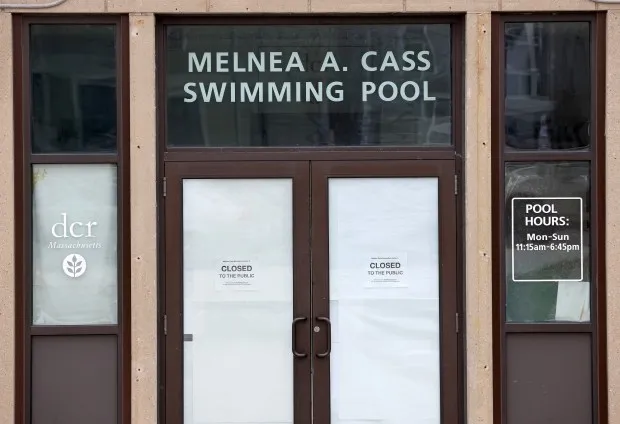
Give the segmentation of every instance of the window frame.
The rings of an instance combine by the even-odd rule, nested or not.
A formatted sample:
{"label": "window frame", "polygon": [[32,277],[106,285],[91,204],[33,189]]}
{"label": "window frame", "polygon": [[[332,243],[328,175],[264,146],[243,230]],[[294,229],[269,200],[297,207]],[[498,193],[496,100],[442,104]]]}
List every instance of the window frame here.
{"label": "window frame", "polygon": [[[14,130],[15,238],[15,354],[16,358],[15,381],[16,388],[15,409],[15,422],[21,424],[31,423],[32,393],[31,375],[32,361],[31,345],[33,336],[44,337],[64,336],[115,335],[117,342],[117,419],[119,423],[129,423],[131,419],[130,389],[131,385],[131,336],[130,332],[131,316],[130,302],[131,296],[130,238],[129,157],[129,21],[126,15],[24,15],[14,14],[13,19],[13,40]],[[117,168],[117,323],[109,325],[55,325],[37,326],[32,323],[33,262],[32,235],[32,166],[39,164],[113,164]],[[89,152],[33,153],[31,138],[31,116],[30,25],[69,25],[102,24],[115,26],[117,131],[115,152]]]}
{"label": "window frame", "polygon": [[[492,127],[492,250],[493,348],[494,422],[507,423],[507,383],[506,334],[511,333],[549,334],[566,333],[587,333],[591,335],[592,361],[592,395],[593,423],[607,423],[607,411],[606,286],[605,251],[605,126],[606,16],[604,12],[583,13],[564,12],[560,13],[510,13],[494,14],[492,18],[492,109],[491,113]],[[505,226],[505,167],[506,163],[531,162],[587,162],[590,168],[591,231],[590,252],[591,271],[590,286],[590,322],[560,322],[519,323],[506,321],[506,277],[505,244],[507,236]],[[590,22],[590,76],[591,98],[590,113],[591,120],[589,149],[578,151],[551,150],[547,151],[506,151],[504,122],[505,102],[505,24],[517,22],[568,22],[574,21]]]}
{"label": "window frame", "polygon": [[[158,121],[157,127],[159,151],[166,161],[247,160],[289,160],[293,159],[318,160],[328,157],[332,160],[367,159],[455,159],[463,149],[464,131],[464,57],[465,45],[464,22],[460,14],[433,15],[425,16],[410,14],[395,16],[373,13],[361,13],[354,15],[313,14],[309,15],[279,16],[262,15],[253,17],[244,17],[232,15],[210,16],[187,16],[163,15],[158,18],[156,30],[157,56],[157,87]],[[197,25],[223,26],[230,25],[276,25],[280,26],[311,25],[352,25],[374,24],[378,25],[419,24],[425,25],[438,24],[449,24],[451,33],[451,69],[452,141],[451,145],[426,147],[413,145],[409,146],[323,146],[249,147],[225,147],[209,146],[187,147],[169,145],[167,139],[167,91],[166,30],[168,26]]]}

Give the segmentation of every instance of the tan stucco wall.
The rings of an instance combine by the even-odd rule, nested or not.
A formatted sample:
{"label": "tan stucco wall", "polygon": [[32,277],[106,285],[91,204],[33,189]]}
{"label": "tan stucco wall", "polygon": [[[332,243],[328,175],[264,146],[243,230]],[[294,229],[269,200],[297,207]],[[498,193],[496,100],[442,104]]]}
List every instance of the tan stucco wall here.
{"label": "tan stucco wall", "polygon": [[[466,101],[465,156],[466,188],[466,228],[467,380],[467,422],[473,424],[492,424],[492,412],[491,236],[489,223],[491,219],[490,103],[491,77],[491,11],[525,11],[613,9],[608,18],[607,119],[607,182],[608,304],[610,423],[620,424],[620,280],[620,215],[611,212],[620,207],[620,188],[613,182],[620,179],[620,144],[614,143],[620,132],[620,57],[620,4],[599,5],[586,0],[355,0],[69,0],[64,5],[49,9],[0,11],[0,101],[0,159],[0,232],[3,242],[0,246],[0,423],[12,423],[14,415],[14,326],[13,170],[12,71],[11,12],[62,13],[88,13],[95,12],[130,13],[131,146],[132,276],[132,424],[154,424],[157,416],[156,258],[155,113],[155,13],[291,12],[425,12],[466,11],[465,90]],[[51,0],[21,0],[25,3],[40,4]],[[0,0],[0,6],[10,1]]]}
{"label": "tan stucco wall", "polygon": [[606,258],[607,264],[607,317],[608,369],[609,423],[615,424],[620,422],[620,216],[617,212],[620,205],[620,141],[620,122],[618,118],[620,111],[620,9],[608,12],[607,44],[606,107],[606,162],[606,194],[607,212],[606,216],[607,232]]}
{"label": "tan stucco wall", "polygon": [[153,15],[131,14],[130,19],[130,103],[131,125],[130,131],[131,203],[132,216],[131,221],[132,242],[131,247],[132,346],[131,352],[132,356],[132,403],[131,407],[132,423],[157,423],[157,398],[157,268],[156,167],[156,99],[155,70],[153,64],[155,60],[155,20]]}
{"label": "tan stucco wall", "polygon": [[[586,0],[440,0],[434,1],[420,0],[256,0],[67,0],[64,4],[50,9],[9,9],[14,12],[59,13],[199,13],[225,13],[270,12],[280,13],[291,12],[456,12],[525,11],[552,11],[612,9],[620,9],[620,4],[601,4]],[[0,0],[0,5],[17,3],[29,5],[51,3],[54,0]]]}
{"label": "tan stucco wall", "polygon": [[0,13],[0,63],[4,64],[0,68],[0,114],[2,121],[0,128],[0,159],[3,163],[0,167],[0,238],[2,242],[0,246],[0,423],[12,423],[14,418],[14,334],[14,305],[15,301],[14,292],[14,219],[13,154],[13,106],[12,85],[13,71],[11,63],[12,49],[11,15],[6,13]]}
{"label": "tan stucco wall", "polygon": [[492,424],[492,324],[491,245],[491,154],[491,106],[489,100],[491,96],[491,13],[468,13],[466,17],[465,80],[465,215],[466,255],[466,325],[467,423]]}

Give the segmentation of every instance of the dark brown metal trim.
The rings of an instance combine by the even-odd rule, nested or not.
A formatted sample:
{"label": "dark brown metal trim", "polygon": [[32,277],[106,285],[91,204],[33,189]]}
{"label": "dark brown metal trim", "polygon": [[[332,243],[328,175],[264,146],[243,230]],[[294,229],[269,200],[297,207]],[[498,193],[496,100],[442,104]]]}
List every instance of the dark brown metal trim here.
{"label": "dark brown metal trim", "polygon": [[164,155],[166,143],[166,95],[164,70],[166,65],[164,56],[165,46],[165,32],[160,24],[155,26],[155,34],[156,52],[155,56],[156,66],[156,98],[155,96],[157,114],[156,133],[156,151],[157,159],[156,163],[157,213],[157,270],[158,274],[157,283],[157,349],[158,357],[157,364],[158,398],[159,398],[157,411],[158,423],[165,424],[167,411],[167,393],[169,389],[166,377],[166,368],[168,361],[166,336],[164,332],[164,316],[166,312],[167,304],[166,293],[167,269],[165,257],[168,250],[166,234],[167,220],[164,192],[165,164]]}
{"label": "dark brown metal trim", "polygon": [[130,78],[129,19],[128,15],[122,15],[117,26],[117,88],[118,92],[117,103],[118,122],[120,126],[117,139],[118,165],[120,180],[118,209],[119,221],[118,234],[120,238],[119,276],[118,280],[119,326],[120,336],[118,341],[119,357],[119,380],[118,387],[120,424],[131,424],[131,347],[132,343],[131,322],[131,233],[130,170]]}
{"label": "dark brown metal trim", "polygon": [[69,153],[65,154],[30,154],[30,163],[33,164],[108,164],[114,164],[119,162],[118,154],[114,153],[81,154],[80,154]]}
{"label": "dark brown metal trim", "polygon": [[302,13],[297,14],[275,13],[268,13],[252,14],[252,17],[236,14],[185,15],[181,16],[176,15],[159,15],[158,20],[158,26],[175,25],[295,25],[312,25],[383,24],[448,24],[461,22],[464,13],[436,13],[429,15],[398,12],[400,13],[357,13],[353,15],[318,14]]}
{"label": "dark brown metal trim", "polygon": [[584,21],[595,22],[596,19],[593,13],[581,11],[563,11],[557,12],[543,11],[541,12],[503,12],[497,15],[503,23],[528,22],[565,22]]}
{"label": "dark brown metal trim", "polygon": [[[131,274],[129,184],[129,68],[128,17],[111,15],[23,15],[15,14],[13,20],[15,154],[15,240],[16,268],[15,285],[16,307],[15,319],[16,343],[16,385],[15,424],[29,424],[31,399],[31,336],[96,335],[118,335],[118,423],[129,423],[131,419],[131,349],[130,316]],[[31,165],[36,164],[79,164],[111,163],[117,165],[118,185],[117,190],[118,238],[118,324],[109,326],[31,326],[32,273],[31,184]],[[72,154],[32,154],[30,127],[29,28],[30,24],[112,24],[116,26],[117,60],[117,153]]]}
{"label": "dark brown metal trim", "polygon": [[166,262],[164,279],[160,281],[161,293],[165,300],[165,306],[161,314],[165,316],[171,315],[167,320],[167,334],[161,333],[162,349],[166,354],[166,360],[161,365],[160,372],[165,381],[165,391],[161,393],[161,400],[163,410],[162,423],[175,423],[183,421],[183,389],[182,372],[184,363],[182,350],[184,333],[181,319],[183,300],[182,290],[183,270],[179,265],[180,256],[183,250],[182,231],[182,184],[181,177],[176,175],[170,165],[166,165],[163,170],[167,180],[167,193],[161,204],[160,209],[166,214],[166,221],[162,225],[162,232],[165,239],[165,255],[160,255],[161,261]]}
{"label": "dark brown metal trim", "polygon": [[607,21],[605,12],[596,13],[593,42],[594,46],[594,52],[593,59],[595,64],[593,73],[594,82],[593,86],[594,96],[593,106],[594,134],[595,142],[593,146],[594,160],[591,169],[594,188],[593,200],[594,216],[597,221],[592,242],[593,250],[593,259],[592,280],[597,283],[591,285],[595,307],[594,312],[594,337],[595,347],[593,355],[595,402],[595,411],[598,424],[608,423],[607,337],[606,272],[606,163],[605,151],[606,141],[605,137],[606,105],[606,43]]}
{"label": "dark brown metal trim", "polygon": [[504,332],[507,333],[579,333],[577,332],[591,333],[594,327],[592,323],[565,323],[561,322],[555,323],[534,323],[530,324],[520,323],[504,323]]}
{"label": "dark brown metal trim", "polygon": [[445,151],[436,150],[432,151],[416,151],[388,150],[384,149],[378,150],[347,150],[329,151],[318,149],[297,149],[274,151],[259,149],[252,151],[241,151],[237,152],[225,151],[210,151],[205,149],[182,152],[178,151],[162,153],[166,162],[193,162],[216,161],[264,161],[317,160],[363,160],[406,159],[455,160],[455,154],[453,150]]}
{"label": "dark brown metal trim", "polygon": [[502,158],[503,144],[504,112],[503,83],[499,83],[503,73],[504,61],[503,38],[503,23],[499,15],[493,13],[491,27],[491,142],[491,176],[492,236],[491,251],[492,267],[492,329],[493,341],[492,346],[493,368],[493,422],[497,424],[505,424],[503,407],[506,403],[503,382],[505,381],[506,369],[503,359],[505,355],[505,341],[503,329],[504,318],[503,293],[504,289],[503,250],[503,222],[504,206],[503,195],[504,175]]}
{"label": "dark brown metal trim", "polygon": [[27,384],[29,372],[28,359],[29,335],[25,318],[27,307],[24,278],[27,274],[26,263],[25,220],[19,218],[25,216],[24,208],[26,193],[23,141],[24,136],[23,131],[23,99],[22,95],[23,55],[21,51],[23,44],[23,35],[22,16],[13,14],[12,24],[13,40],[13,86],[14,92],[13,99],[14,121],[14,180],[15,184],[14,195],[15,266],[15,325],[15,424],[26,424],[27,408],[29,401],[29,385]]}
{"label": "dark brown metal trim", "polygon": [[32,13],[27,13],[23,14],[17,14],[14,16],[20,16],[24,25],[37,24],[57,24],[61,25],[68,24],[119,24],[120,18],[126,15],[96,13],[80,14],[64,14]]}
{"label": "dark brown metal trim", "polygon": [[[464,88],[465,80],[465,69],[464,62],[465,40],[464,19],[458,19],[451,24],[451,43],[452,65],[451,69],[452,75],[451,111],[452,127],[452,146],[446,146],[445,149],[456,152],[457,156],[464,150],[464,144],[465,112],[464,114],[465,102]],[[443,150],[443,148],[434,148],[431,150]]]}
{"label": "dark brown metal trim", "polygon": [[[594,422],[600,424],[607,423],[607,398],[605,276],[605,200],[604,129],[605,123],[605,12],[581,13],[561,12],[557,13],[535,13],[493,14],[492,21],[492,180],[493,233],[492,237],[493,289],[493,345],[494,423],[506,423],[506,333],[593,333],[593,374],[596,378],[593,390]],[[504,245],[505,230],[503,225],[505,212],[504,193],[504,163],[509,162],[526,162],[559,161],[587,161],[591,164],[592,213],[596,221],[592,228],[591,253],[592,266],[591,301],[591,323],[540,323],[522,324],[505,322],[505,307],[506,303]],[[593,122],[590,150],[541,152],[527,151],[507,151],[504,144],[504,24],[508,22],[561,22],[586,21],[591,23],[592,115]]]}
{"label": "dark brown metal trim", "polygon": [[466,177],[462,159],[465,146],[465,90],[464,86],[465,76],[465,40],[464,19],[452,24],[453,78],[452,109],[454,159],[454,174],[457,179],[455,186],[457,193],[455,197],[455,220],[456,226],[454,243],[456,244],[455,252],[456,292],[456,311],[458,315],[459,334],[457,336],[456,349],[457,359],[456,364],[457,392],[456,406],[459,424],[467,423],[467,402],[465,401],[467,394],[466,351],[466,308],[465,285],[465,267],[467,254],[465,247],[465,181]]}
{"label": "dark brown metal trim", "polygon": [[89,326],[70,325],[66,326],[32,326],[29,333],[33,336],[45,336],[78,335],[115,335],[119,333],[119,327],[115,325]]}
{"label": "dark brown metal trim", "polygon": [[533,162],[556,161],[588,161],[592,159],[593,155],[593,151],[555,151],[551,152],[547,151],[527,152],[506,151],[505,148],[503,157],[505,162]]}

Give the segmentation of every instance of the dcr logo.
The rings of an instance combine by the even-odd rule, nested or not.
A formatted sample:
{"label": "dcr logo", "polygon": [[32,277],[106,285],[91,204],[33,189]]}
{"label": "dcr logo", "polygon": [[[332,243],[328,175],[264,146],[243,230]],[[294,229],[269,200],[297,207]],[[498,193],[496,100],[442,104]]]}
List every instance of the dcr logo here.
{"label": "dcr logo", "polygon": [[[90,238],[94,238],[92,226],[93,227],[97,225],[97,221],[91,221],[84,223],[77,221],[69,223],[68,224],[67,213],[61,213],[62,221],[54,224],[51,230],[53,236],[57,238],[70,238],[68,237],[79,238],[83,237]],[[85,226],[86,230],[83,230]]]}
{"label": "dcr logo", "polygon": [[73,278],[77,278],[81,276],[85,273],[86,269],[86,261],[84,257],[78,254],[69,254],[63,261],[63,270],[68,277]]}

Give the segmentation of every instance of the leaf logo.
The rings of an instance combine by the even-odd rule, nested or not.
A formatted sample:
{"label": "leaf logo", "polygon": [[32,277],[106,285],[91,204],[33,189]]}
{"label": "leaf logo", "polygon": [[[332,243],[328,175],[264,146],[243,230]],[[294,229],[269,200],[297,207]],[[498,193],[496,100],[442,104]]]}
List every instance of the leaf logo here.
{"label": "leaf logo", "polygon": [[63,270],[68,277],[73,278],[77,278],[81,276],[85,273],[86,269],[86,262],[83,256],[76,254],[69,254],[63,261]]}

